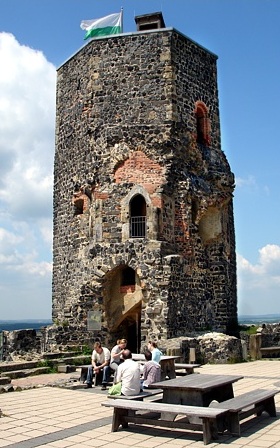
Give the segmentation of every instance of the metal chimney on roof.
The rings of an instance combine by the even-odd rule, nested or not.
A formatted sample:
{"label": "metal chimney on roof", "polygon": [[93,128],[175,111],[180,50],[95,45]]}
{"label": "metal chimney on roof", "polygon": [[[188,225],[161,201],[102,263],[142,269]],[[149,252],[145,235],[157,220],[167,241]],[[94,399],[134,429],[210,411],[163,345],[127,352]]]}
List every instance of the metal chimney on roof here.
{"label": "metal chimney on roof", "polygon": [[152,13],[134,17],[137,27],[137,31],[141,31],[152,30],[156,29],[165,28],[165,23],[161,12],[155,12],[157,13]]}

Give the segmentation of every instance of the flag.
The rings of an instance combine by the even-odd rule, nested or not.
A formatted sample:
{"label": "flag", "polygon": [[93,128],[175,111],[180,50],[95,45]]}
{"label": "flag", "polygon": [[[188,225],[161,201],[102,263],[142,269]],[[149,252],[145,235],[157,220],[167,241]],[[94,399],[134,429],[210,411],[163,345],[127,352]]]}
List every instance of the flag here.
{"label": "flag", "polygon": [[83,20],[80,25],[81,29],[86,30],[86,33],[84,39],[85,40],[90,37],[96,37],[109,35],[113,34],[117,34],[122,32],[122,12],[109,15],[98,19],[88,20]]}

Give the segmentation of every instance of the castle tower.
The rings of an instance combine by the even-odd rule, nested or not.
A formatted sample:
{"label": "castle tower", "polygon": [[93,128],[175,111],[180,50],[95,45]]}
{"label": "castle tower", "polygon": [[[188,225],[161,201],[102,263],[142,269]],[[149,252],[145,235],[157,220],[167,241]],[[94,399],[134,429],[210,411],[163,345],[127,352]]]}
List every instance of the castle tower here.
{"label": "castle tower", "polygon": [[136,17],[137,32],[99,38],[90,41],[58,69],[56,139],[54,179],[54,252],[53,281],[53,321],[70,327],[69,338],[85,341],[88,335],[101,338],[104,343],[114,343],[118,337],[128,337],[132,350],[137,350],[150,338],[163,339],[183,336],[197,330],[216,330],[229,332],[237,323],[236,262],[232,197],[234,186],[234,177],[221,147],[217,79],[217,56],[174,29],[165,27],[161,13]]}

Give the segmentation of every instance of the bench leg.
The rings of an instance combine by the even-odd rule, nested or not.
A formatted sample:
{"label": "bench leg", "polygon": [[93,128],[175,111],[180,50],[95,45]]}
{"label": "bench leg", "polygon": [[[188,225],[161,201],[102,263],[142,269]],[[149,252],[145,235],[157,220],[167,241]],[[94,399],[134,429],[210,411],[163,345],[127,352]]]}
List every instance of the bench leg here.
{"label": "bench leg", "polygon": [[203,441],[205,445],[209,443],[210,443],[211,440],[214,440],[218,438],[218,434],[216,422],[212,419],[207,418],[203,418],[202,427],[203,425]]}
{"label": "bench leg", "polygon": [[80,381],[82,383],[84,383],[86,381],[88,368],[81,368]]}
{"label": "bench leg", "polygon": [[228,423],[228,427],[229,431],[232,435],[239,436],[240,436],[240,426],[239,413],[237,412],[230,412],[227,418]]}
{"label": "bench leg", "polygon": [[129,423],[125,422],[124,417],[128,416],[128,410],[119,408],[114,408],[113,416],[112,421],[112,425],[111,432],[116,432],[121,424],[123,428],[127,428]]}
{"label": "bench leg", "polygon": [[274,397],[272,397],[266,400],[262,403],[264,407],[264,411],[265,411],[272,417],[276,417],[276,410]]}

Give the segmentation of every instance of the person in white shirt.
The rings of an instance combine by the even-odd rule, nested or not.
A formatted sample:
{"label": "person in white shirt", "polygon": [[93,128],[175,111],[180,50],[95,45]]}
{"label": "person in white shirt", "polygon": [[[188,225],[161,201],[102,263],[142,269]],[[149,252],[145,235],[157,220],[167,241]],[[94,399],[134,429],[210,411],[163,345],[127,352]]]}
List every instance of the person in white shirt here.
{"label": "person in white shirt", "polygon": [[119,365],[117,371],[116,381],[117,383],[121,382],[122,386],[121,387],[121,394],[129,396],[132,395],[136,395],[140,393],[140,384],[141,386],[140,377],[140,368],[139,364],[132,359],[132,355],[131,350],[125,349],[122,354],[124,362]]}
{"label": "person in white shirt", "polygon": [[102,347],[101,343],[97,341],[94,345],[94,349],[92,353],[92,365],[88,369],[86,383],[88,388],[92,387],[93,375],[102,375],[102,385],[101,390],[106,390],[106,387],[109,380],[110,374],[110,369],[109,365],[110,359],[110,352],[106,347]]}

